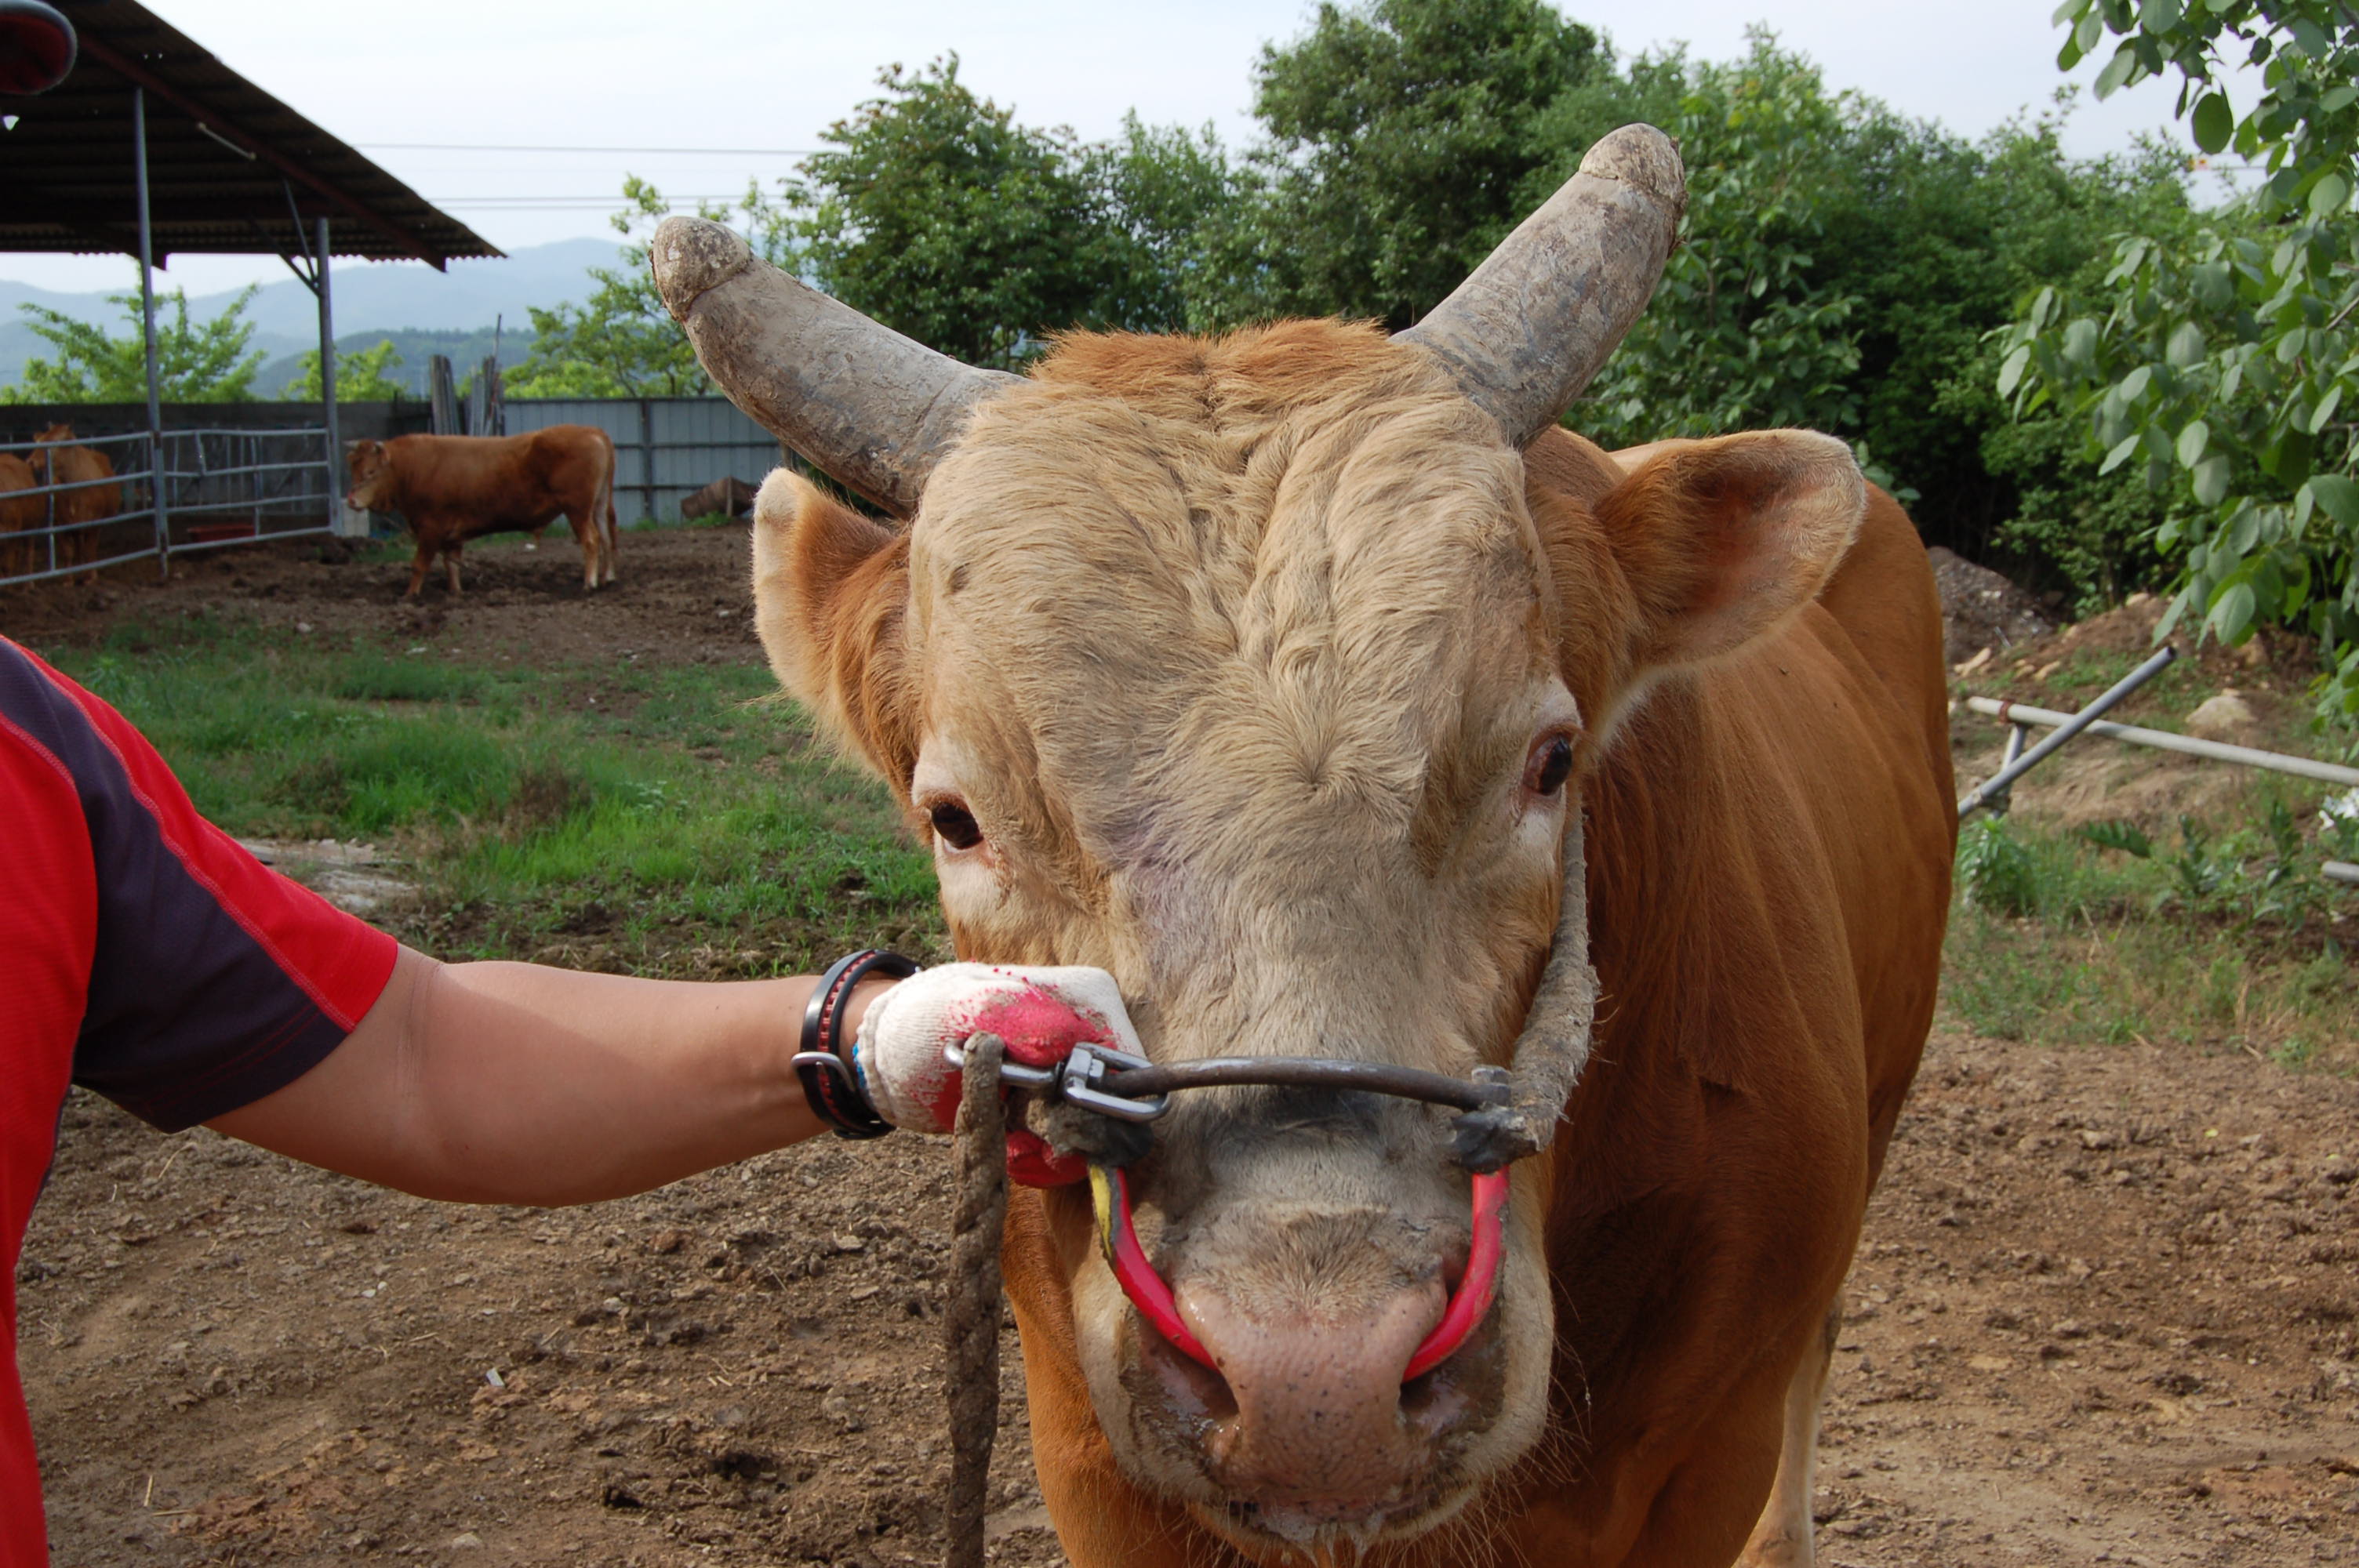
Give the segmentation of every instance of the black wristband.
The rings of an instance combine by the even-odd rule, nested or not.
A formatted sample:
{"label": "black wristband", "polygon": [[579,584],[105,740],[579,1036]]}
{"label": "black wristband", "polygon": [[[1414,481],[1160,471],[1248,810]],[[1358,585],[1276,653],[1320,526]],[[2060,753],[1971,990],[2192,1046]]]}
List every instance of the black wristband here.
{"label": "black wristband", "polygon": [[872,973],[883,973],[897,979],[918,973],[919,965],[903,956],[885,950],[861,949],[840,958],[826,971],[812,992],[802,1021],[799,1050],[791,1062],[813,1111],[842,1138],[856,1140],[878,1138],[893,1130],[861,1093],[842,1028],[845,1002],[859,981]]}

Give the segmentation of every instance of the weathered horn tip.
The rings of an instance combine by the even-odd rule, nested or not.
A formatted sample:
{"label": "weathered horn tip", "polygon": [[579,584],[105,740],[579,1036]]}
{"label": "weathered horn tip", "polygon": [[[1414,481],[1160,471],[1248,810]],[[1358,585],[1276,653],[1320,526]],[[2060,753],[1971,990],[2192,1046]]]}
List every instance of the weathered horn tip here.
{"label": "weathered horn tip", "polygon": [[659,225],[650,244],[651,265],[658,288],[674,319],[685,321],[693,305],[704,294],[742,272],[754,260],[751,246],[728,226],[699,218],[671,217]]}
{"label": "weathered horn tip", "polygon": [[1675,208],[1684,204],[1685,182],[1683,167],[1675,141],[1653,125],[1636,124],[1617,129],[1593,145],[1579,166],[1582,174],[1620,181]]}

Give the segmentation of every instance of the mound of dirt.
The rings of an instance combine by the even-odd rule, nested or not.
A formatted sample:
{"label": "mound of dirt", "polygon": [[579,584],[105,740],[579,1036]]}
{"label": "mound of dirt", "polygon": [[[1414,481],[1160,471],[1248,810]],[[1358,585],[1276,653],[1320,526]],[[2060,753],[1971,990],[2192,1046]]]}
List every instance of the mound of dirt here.
{"label": "mound of dirt", "polygon": [[1945,633],[1945,660],[1955,666],[1984,648],[2001,651],[2051,632],[2057,624],[2034,595],[1996,572],[1966,560],[1938,545],[1928,549],[1942,608]]}
{"label": "mound of dirt", "polygon": [[[2302,690],[2318,670],[2316,640],[2277,627],[2261,627],[2242,645],[2233,647],[2198,636],[2194,626],[2183,618],[2169,639],[2205,685],[2293,693]],[[2168,598],[2142,592],[2131,595],[2120,605],[2012,649],[2020,665],[2043,667],[2076,655],[2103,654],[2141,658],[2159,647],[2156,634],[2170,606]]]}
{"label": "mound of dirt", "polygon": [[[2333,748],[2309,730],[2311,706],[2307,688],[2319,666],[2315,641],[2280,629],[2263,629],[2239,648],[2199,640],[2181,624],[2169,639],[2181,656],[2169,672],[2121,703],[2108,717],[2123,722],[2172,729],[2267,750],[2312,757]],[[2174,825],[2181,816],[2250,818],[2267,773],[2100,739],[2075,741],[2014,787],[2013,808],[2031,819],[2068,827],[2113,817],[2129,820],[2154,833]],[[2071,711],[2097,696],[2085,673],[2093,654],[2114,661],[2116,670],[2154,652],[2169,600],[2139,592],[2113,609],[2018,644],[2001,658],[1980,653],[1953,669],[1958,691]],[[1953,761],[1961,785],[1990,776],[1999,766],[2006,730],[1996,720],[1972,713],[1961,702],[1952,710]]]}

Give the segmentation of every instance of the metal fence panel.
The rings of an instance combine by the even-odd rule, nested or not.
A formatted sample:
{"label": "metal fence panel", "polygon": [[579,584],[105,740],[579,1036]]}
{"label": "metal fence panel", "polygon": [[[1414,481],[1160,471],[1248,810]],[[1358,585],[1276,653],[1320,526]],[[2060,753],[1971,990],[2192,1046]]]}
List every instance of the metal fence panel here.
{"label": "metal fence panel", "polygon": [[[39,469],[45,459],[78,448],[102,458],[114,470],[104,476],[0,492],[0,581],[34,581],[86,572],[145,557],[167,561],[170,556],[224,546],[330,532],[336,515],[324,428],[240,427],[228,424],[212,428],[167,428],[161,438],[165,528],[160,524],[147,431],[82,434],[59,443],[0,441],[0,449]],[[216,416],[234,421],[243,410],[223,406]]]}
{"label": "metal fence panel", "polygon": [[755,484],[785,460],[777,439],[724,398],[677,397],[635,399],[510,399],[506,401],[506,430],[512,435],[560,424],[588,424],[604,430],[616,445],[616,510],[622,518],[677,519],[679,502],[717,479],[730,475]]}
{"label": "metal fence panel", "polygon": [[[0,449],[31,459],[38,445],[22,438],[60,417],[75,424],[75,444],[102,452],[116,470],[112,479],[0,493],[0,581],[27,581],[89,571],[127,561],[279,537],[331,532],[336,527],[343,477],[343,453],[329,454],[316,404],[166,405],[162,441],[168,536],[159,537],[144,406],[86,405],[69,409],[10,409],[14,423],[0,423]],[[621,519],[676,520],[681,500],[725,475],[754,483],[790,458],[773,436],[726,400],[716,396],[637,399],[511,399],[505,402],[506,432],[519,434],[558,424],[587,424],[604,429],[617,447],[616,508]],[[422,406],[399,404],[340,404],[345,436],[386,437],[419,429],[427,421]],[[96,515],[60,516],[72,496],[114,485],[118,496]]]}

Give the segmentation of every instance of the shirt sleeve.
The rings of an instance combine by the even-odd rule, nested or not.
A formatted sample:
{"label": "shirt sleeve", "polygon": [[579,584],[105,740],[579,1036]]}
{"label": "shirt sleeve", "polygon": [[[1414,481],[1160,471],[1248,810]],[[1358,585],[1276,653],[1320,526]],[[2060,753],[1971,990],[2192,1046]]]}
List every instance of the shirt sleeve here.
{"label": "shirt sleeve", "polygon": [[147,741],[116,710],[16,644],[0,638],[0,718],[56,759],[74,781],[91,845],[97,895],[96,937],[84,1012],[74,1053],[73,1079],[165,1130],[179,1130],[254,1102],[297,1079],[342,1044],[385,989],[398,951],[397,942],[260,863],[197,812],[175,777]]}

